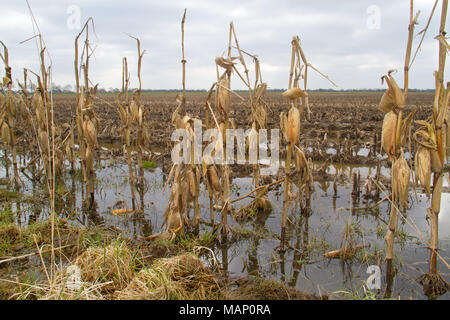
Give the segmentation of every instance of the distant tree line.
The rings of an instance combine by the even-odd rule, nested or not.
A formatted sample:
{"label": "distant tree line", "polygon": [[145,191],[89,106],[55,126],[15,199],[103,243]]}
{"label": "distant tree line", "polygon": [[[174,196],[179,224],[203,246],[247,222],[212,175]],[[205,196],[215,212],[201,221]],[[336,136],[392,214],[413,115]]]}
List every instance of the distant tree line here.
{"label": "distant tree line", "polygon": [[[307,91],[312,92],[337,92],[335,93],[344,92],[352,93],[363,92],[385,92],[386,89],[339,89],[339,90],[328,88],[322,88],[318,89],[312,89]],[[58,93],[67,94],[74,93],[74,86],[69,84],[64,86],[53,84],[53,92]],[[142,89],[142,93],[147,93],[158,92],[169,93],[180,92],[180,89]],[[113,88],[111,87],[107,89],[100,86],[97,91],[99,93],[119,93],[121,90],[118,88]],[[409,89],[408,92],[434,92],[434,89]],[[208,91],[205,89],[195,89],[193,90],[186,90],[186,92],[191,93],[203,93]],[[268,89],[267,92],[282,92],[287,89]],[[235,92],[239,92],[244,93],[248,90],[235,90]],[[13,86],[14,91],[19,91],[18,86]],[[128,92],[132,92],[138,89],[130,88]]]}

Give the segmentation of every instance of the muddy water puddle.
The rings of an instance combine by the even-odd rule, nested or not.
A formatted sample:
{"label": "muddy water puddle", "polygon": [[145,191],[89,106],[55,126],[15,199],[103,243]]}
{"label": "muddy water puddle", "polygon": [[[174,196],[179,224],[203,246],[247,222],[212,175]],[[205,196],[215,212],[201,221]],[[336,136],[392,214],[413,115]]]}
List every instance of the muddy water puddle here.
{"label": "muddy water puddle", "polygon": [[[215,245],[213,249],[226,275],[235,278],[248,275],[278,279],[302,291],[320,294],[329,294],[335,292],[362,292],[362,287],[369,276],[367,269],[369,265],[378,265],[381,269],[381,290],[373,292],[382,296],[386,283],[384,277],[384,237],[389,216],[389,204],[387,200],[376,206],[377,202],[384,197],[382,192],[379,199],[365,198],[363,186],[360,198],[352,197],[352,174],[359,171],[362,181],[376,173],[376,167],[360,166],[330,165],[327,170],[327,176],[315,181],[310,212],[302,212],[299,204],[294,202],[288,214],[289,249],[283,254],[278,251],[283,203],[282,187],[270,191],[268,196],[272,204],[272,211],[255,214],[243,222],[230,222],[239,235],[236,240],[227,244]],[[137,196],[137,205],[143,204],[144,212],[115,216],[111,214],[112,210],[132,207],[128,179],[128,167],[119,161],[103,160],[96,170],[97,178],[95,195],[97,206],[95,210],[85,210],[82,205],[83,191],[80,175],[65,173],[57,187],[56,208],[58,213],[75,226],[103,225],[119,227],[125,236],[137,239],[161,231],[164,210],[170,195],[169,188],[162,190],[167,176],[160,168],[145,171],[145,191]],[[426,299],[422,286],[415,280],[428,270],[429,252],[423,240],[429,238],[429,226],[424,216],[429,202],[421,190],[417,190],[417,200],[412,188],[410,194],[409,208],[399,222],[399,231],[395,248],[395,261],[398,271],[393,283],[393,297],[421,299]],[[0,203],[16,212],[16,223],[25,226],[31,221],[42,220],[48,218],[47,198],[45,188],[22,177],[25,184],[22,198]],[[450,254],[450,194],[445,192],[442,196],[439,229],[441,256],[448,262]],[[342,247],[346,228],[354,245],[368,245],[351,259],[344,260],[324,258],[323,254]],[[251,177],[235,177],[232,183],[232,199],[248,193],[252,190]],[[209,221],[209,202],[208,193],[202,184],[200,200],[202,220]],[[444,279],[450,283],[450,272],[442,262],[438,260],[439,269]],[[248,198],[233,204],[235,209],[249,203],[252,199]],[[337,171],[339,178],[337,182],[337,196],[334,196],[333,177]],[[381,174],[389,176],[389,169],[382,167]],[[439,299],[450,299],[450,293],[446,293]],[[202,232],[210,231],[210,227],[204,225]],[[4,168],[0,176],[5,177]],[[216,221],[220,220],[218,212]],[[315,164],[317,168],[322,164]]]}

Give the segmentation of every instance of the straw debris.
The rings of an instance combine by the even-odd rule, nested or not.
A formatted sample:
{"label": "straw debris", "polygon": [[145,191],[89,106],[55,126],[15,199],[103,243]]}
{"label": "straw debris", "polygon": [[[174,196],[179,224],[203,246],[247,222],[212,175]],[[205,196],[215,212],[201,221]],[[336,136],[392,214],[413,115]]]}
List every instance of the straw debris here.
{"label": "straw debris", "polygon": [[156,299],[160,300],[177,299],[211,299],[211,297],[220,297],[220,288],[217,280],[213,273],[203,265],[202,261],[193,254],[189,253],[181,255],[157,260],[150,268],[141,270],[133,279],[126,288],[118,292],[116,296],[117,299],[129,299],[133,300]]}
{"label": "straw debris", "polygon": [[93,283],[98,283],[113,282],[106,285],[101,288],[102,292],[112,292],[125,287],[129,283],[133,276],[133,269],[132,271],[133,259],[132,254],[127,247],[125,242],[121,242],[119,243],[114,243],[103,248],[101,247],[90,247],[84,252],[74,261],[74,265],[76,265],[80,268],[82,281]]}

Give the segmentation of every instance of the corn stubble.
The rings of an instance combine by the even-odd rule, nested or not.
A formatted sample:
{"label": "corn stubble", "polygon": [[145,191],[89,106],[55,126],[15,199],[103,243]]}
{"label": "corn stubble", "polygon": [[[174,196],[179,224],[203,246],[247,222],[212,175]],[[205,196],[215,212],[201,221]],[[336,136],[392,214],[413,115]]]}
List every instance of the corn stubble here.
{"label": "corn stubble", "polygon": [[[171,183],[171,196],[164,213],[165,232],[145,238],[149,240],[173,240],[178,232],[183,232],[186,226],[198,234],[200,221],[199,193],[201,180],[205,184],[209,195],[211,224],[222,235],[222,241],[226,241],[231,230],[227,220],[232,210],[230,178],[231,168],[226,163],[226,130],[235,127],[231,102],[231,94],[241,97],[230,89],[232,76],[237,76],[249,90],[248,121],[259,147],[258,131],[267,127],[267,104],[265,100],[267,85],[262,79],[260,62],[256,56],[241,50],[233,24],[230,24],[227,56],[215,58],[217,77],[205,100],[206,129],[216,128],[221,135],[214,143],[212,157],[221,157],[225,164],[214,164],[211,158],[203,157],[201,165],[194,165],[194,126],[201,121],[186,113],[184,37],[185,10],[182,21],[182,50],[183,92],[176,97],[177,108],[172,115],[172,124],[175,129],[185,129],[190,152],[188,163],[172,165],[166,185]],[[89,67],[92,52],[89,37],[89,27],[93,20],[89,18],[75,40],[75,70],[77,101],[72,122],[57,126],[53,123],[53,105],[49,88],[51,69],[46,67],[41,36],[40,74],[33,73],[36,77],[36,88],[31,96],[27,89],[28,73],[24,70],[24,82],[20,86],[22,93],[17,95],[11,91],[12,79],[7,47],[0,41],[4,51],[0,56],[5,67],[0,96],[0,137],[11,152],[14,174],[12,181],[18,188],[20,181],[16,157],[15,128],[18,117],[22,116],[33,129],[32,140],[44,167],[50,192],[55,190],[55,177],[62,173],[67,159],[75,167],[75,138],[77,138],[85,191],[85,200],[91,209],[94,204],[95,171],[94,167],[99,120],[93,109],[98,86],[90,86]],[[414,121],[419,127],[413,135],[416,152],[414,159],[415,183],[421,186],[431,201],[431,206],[427,211],[427,217],[430,221],[430,260],[429,273],[420,278],[422,282],[438,284],[434,292],[442,292],[447,285],[436,268],[439,247],[438,226],[443,179],[443,167],[450,150],[448,144],[450,139],[448,101],[450,96],[450,86],[444,86],[444,70],[448,45],[445,39],[445,27],[448,0],[443,0],[439,37],[439,70],[435,73],[436,87],[432,117],[424,121]],[[404,72],[404,90],[400,89],[390,69],[381,81],[388,85],[377,107],[385,113],[382,127],[381,146],[391,164],[391,204],[388,228],[385,238],[388,279],[392,277],[392,261],[394,257],[394,239],[399,211],[407,209],[411,170],[404,156],[410,126],[416,111],[404,116],[408,87],[408,75],[413,34],[418,15],[413,16],[413,1],[411,1],[410,20]],[[284,183],[284,191],[280,249],[285,251],[286,241],[287,215],[293,200],[298,197],[303,212],[309,212],[311,194],[313,190],[312,164],[300,144],[302,114],[306,108],[308,118],[310,113],[308,100],[307,81],[309,68],[318,71],[306,60],[298,37],[293,37],[288,89],[281,95],[289,101],[289,109],[280,114],[280,126],[286,146],[284,178],[279,181]],[[136,187],[140,186],[141,206],[143,211],[143,189],[144,179],[142,162],[150,137],[145,121],[146,110],[141,103],[141,62],[145,52],[141,51],[139,39],[131,37],[137,41],[139,89],[130,96],[128,91],[129,79],[127,60],[123,59],[122,92],[115,101],[122,125],[122,131],[129,170],[129,179],[133,211],[136,211]],[[271,205],[266,193],[273,184],[261,185],[260,164],[254,164],[253,171],[254,200],[245,209],[263,210]],[[255,67],[254,84],[250,82],[249,72],[244,56],[250,57]],[[221,221],[215,224],[214,207],[220,207]],[[78,42],[83,33],[85,37],[81,57],[78,51]],[[136,147],[139,172],[135,166],[132,151]],[[97,258],[85,259],[99,264],[104,262],[96,251]],[[238,55],[232,57],[233,40]],[[297,195],[293,195],[293,184],[297,184]],[[52,198],[52,224],[54,217],[54,199]],[[115,213],[120,214],[131,211],[124,209]],[[193,209],[194,213],[192,220],[189,213]]]}
{"label": "corn stubble", "polygon": [[[419,281],[424,287],[424,293],[431,297],[435,297],[444,293],[449,289],[449,285],[441,276],[437,267],[437,261],[439,246],[439,238],[438,234],[439,226],[439,219],[443,181],[444,175],[443,169],[446,158],[448,156],[449,118],[448,103],[450,96],[450,86],[448,82],[445,88],[444,81],[444,73],[446,58],[449,48],[441,41],[439,41],[439,60],[438,71],[434,72],[436,86],[433,107],[433,113],[431,117],[425,121],[415,121],[420,127],[414,134],[414,139],[418,148],[415,158],[416,162],[416,179],[419,181],[421,186],[425,189],[427,196],[431,196],[431,207],[427,209],[426,217],[430,223],[430,240],[428,245],[430,250],[429,271],[420,277]],[[439,33],[437,40],[445,35],[445,28],[448,5],[448,0],[443,0]]]}
{"label": "corn stubble", "polygon": [[[116,100],[117,109],[121,123],[121,132],[125,142],[123,147],[126,154],[129,171],[129,179],[132,207],[133,212],[138,210],[136,204],[136,192],[138,192],[140,199],[140,205],[139,212],[143,212],[144,208],[144,170],[143,166],[144,152],[149,150],[150,140],[149,130],[145,124],[145,116],[147,111],[141,103],[141,72],[142,58],[146,51],[141,51],[140,39],[130,36],[131,38],[135,39],[137,43],[138,61],[138,66],[137,75],[139,86],[130,99],[129,92],[129,78],[127,57],[124,57],[122,61],[123,68],[122,75],[122,91],[118,96]],[[133,148],[137,150],[137,169],[134,163],[132,152]]]}
{"label": "corn stubble", "polygon": [[[201,120],[192,117],[186,113],[185,78],[185,65],[187,62],[184,55],[184,25],[186,17],[186,11],[185,9],[181,23],[182,39],[182,81],[183,91],[181,94],[177,94],[176,99],[177,106],[172,115],[172,124],[175,129],[183,129],[188,134],[184,138],[188,141],[174,141],[174,149],[178,149],[182,143],[188,146],[189,154],[184,154],[180,155],[187,161],[173,164],[166,182],[164,188],[172,182],[170,199],[166,206],[163,225],[167,225],[165,232],[147,237],[151,240],[160,239],[173,240],[178,232],[184,233],[184,227],[190,228],[195,234],[199,234],[200,214],[200,208],[198,198],[200,193],[201,167],[195,164],[194,157],[194,146],[195,144],[194,125]],[[194,214],[192,219],[190,219],[191,206],[194,210]],[[180,111],[185,113],[184,117],[180,115]],[[183,152],[188,152],[185,148]]]}
{"label": "corn stubble", "polygon": [[[77,100],[75,115],[79,149],[79,156],[81,161],[81,167],[85,189],[84,204],[90,209],[94,208],[95,204],[95,180],[96,176],[94,168],[94,161],[96,149],[98,147],[97,136],[99,124],[99,120],[94,110],[93,100],[96,94],[98,85],[91,87],[90,84],[89,74],[90,58],[92,54],[89,38],[89,23],[93,24],[92,18],[88,18],[82,29],[75,39],[75,62],[74,60]],[[79,55],[78,46],[78,41],[84,32],[85,38],[81,56]],[[80,86],[80,77],[82,74],[84,81],[84,86]],[[72,136],[74,128],[71,126]],[[70,142],[73,143],[73,138]],[[74,148],[73,144],[71,147]]]}
{"label": "corn stubble", "polygon": [[[312,162],[306,159],[304,151],[300,145],[301,124],[300,119],[302,113],[305,108],[309,111],[307,87],[307,82],[308,68],[311,66],[306,59],[300,44],[298,36],[294,36],[291,43],[292,49],[290,71],[288,89],[281,95],[290,101],[290,110],[286,113],[281,111],[280,118],[280,128],[287,146],[285,164],[283,208],[280,245],[279,250],[285,251],[286,241],[287,213],[291,205],[292,200],[296,197],[293,193],[293,187],[291,177],[293,174],[297,174],[298,200],[302,207],[302,212],[310,213],[310,199],[313,189],[312,166]],[[304,89],[299,88],[299,81],[303,78]],[[295,172],[291,174],[291,168],[292,162],[295,166]],[[303,204],[303,194],[305,199],[305,204]]]}
{"label": "corn stubble", "polygon": [[[0,41],[0,45],[3,47],[3,54],[0,53],[0,58],[4,64],[5,74],[2,80],[2,86],[7,88],[6,94],[0,93],[0,123],[1,137],[5,144],[5,145],[10,147],[13,164],[14,176],[9,183],[14,182],[15,189],[20,187],[21,183],[18,171],[14,129],[17,121],[16,120],[21,103],[20,102],[20,97],[17,97],[12,91],[12,81],[11,68],[9,65],[9,54],[6,45]],[[5,157],[7,154],[5,149],[5,151]]]}
{"label": "corn stubble", "polygon": [[390,283],[392,283],[393,273],[392,260],[394,256],[394,237],[397,226],[398,213],[398,209],[406,210],[408,203],[408,196],[410,173],[410,169],[404,155],[404,149],[412,119],[416,111],[415,109],[406,117],[403,116],[408,89],[408,75],[414,26],[417,22],[418,14],[413,18],[413,4],[411,0],[411,9],[408,40],[405,60],[404,85],[403,92],[392,75],[393,70],[388,71],[388,73],[381,78],[382,82],[386,82],[388,88],[383,95],[378,108],[385,113],[382,128],[382,139],[381,143],[382,149],[388,156],[388,161],[392,163],[391,172],[391,188],[392,194],[390,215],[387,232],[384,239],[386,243],[386,270],[388,282],[388,287],[385,293],[386,297],[390,295]]}

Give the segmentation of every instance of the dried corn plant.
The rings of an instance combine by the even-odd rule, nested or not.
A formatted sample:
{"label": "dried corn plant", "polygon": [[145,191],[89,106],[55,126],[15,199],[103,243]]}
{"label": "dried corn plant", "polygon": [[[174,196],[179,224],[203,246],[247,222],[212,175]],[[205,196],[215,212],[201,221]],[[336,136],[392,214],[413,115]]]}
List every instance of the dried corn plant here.
{"label": "dried corn plant", "polygon": [[[130,36],[137,41],[138,61],[137,78],[138,76],[139,87],[130,99],[128,92],[129,84],[129,78],[127,58],[123,57],[122,87],[122,91],[116,100],[116,103],[122,124],[121,131],[125,141],[124,149],[126,152],[129,171],[129,180],[132,205],[132,209],[136,211],[136,187],[139,187],[139,194],[141,198],[140,204],[140,211],[144,211],[144,201],[143,197],[144,185],[144,172],[143,163],[144,151],[147,150],[150,143],[148,130],[145,124],[145,118],[146,110],[141,103],[141,89],[142,85],[141,78],[141,72],[142,58],[146,51],[141,51],[140,39]],[[132,152],[134,148],[137,150],[137,163],[138,171],[134,164]],[[135,132],[135,137],[132,136]]]}
{"label": "dried corn plant", "polygon": [[382,128],[381,146],[383,151],[388,155],[388,161],[392,163],[391,174],[391,185],[392,199],[387,233],[384,239],[386,243],[386,270],[388,286],[387,294],[390,291],[389,284],[393,278],[393,268],[392,261],[394,257],[394,237],[397,226],[398,214],[399,206],[402,210],[406,210],[408,202],[408,195],[410,176],[411,171],[404,155],[404,149],[408,135],[411,122],[416,111],[416,109],[411,112],[408,116],[404,117],[403,116],[408,90],[408,73],[410,65],[412,42],[414,31],[414,27],[417,21],[420,10],[414,17],[413,12],[413,1],[411,1],[409,31],[405,60],[404,77],[404,90],[400,89],[392,75],[393,70],[388,71],[381,79],[387,83],[388,88],[383,95],[378,108],[385,113]]}
{"label": "dried corn plant", "polygon": [[[286,235],[287,213],[293,201],[297,197],[293,194],[292,175],[297,174],[298,199],[302,205],[302,209],[309,211],[311,192],[313,191],[312,162],[306,159],[304,151],[300,145],[301,124],[300,119],[302,112],[306,109],[310,114],[307,89],[308,69],[311,68],[329,80],[334,85],[335,85],[328,77],[320,72],[308,62],[300,45],[300,41],[298,36],[294,36],[291,42],[292,49],[290,70],[288,88],[282,95],[290,101],[290,108],[288,112],[282,112],[280,115],[280,127],[287,145],[285,164],[285,173],[281,235],[280,250],[285,251]],[[295,172],[291,174],[291,166],[293,162],[295,166]],[[303,90],[300,86],[300,79],[303,79]],[[305,199],[305,204],[303,207],[303,194]]]}
{"label": "dried corn plant", "polygon": [[[232,74],[234,71],[249,90],[252,130],[250,134],[249,141],[258,142],[258,128],[263,128],[265,125],[266,110],[263,98],[266,86],[262,81],[260,73],[259,62],[254,55],[250,55],[255,60],[255,81],[254,88],[251,87],[249,73],[244,57],[244,51],[240,49],[233,23],[231,21],[229,31],[229,35],[228,48],[226,57],[215,57],[217,76],[217,80],[212,86],[208,94],[205,105],[206,123],[206,129],[216,129],[218,134],[216,139],[212,141],[214,147],[211,155],[214,159],[218,159],[221,164],[216,166],[212,164],[212,159],[203,159],[203,172],[210,198],[211,219],[214,224],[213,202],[221,202],[221,221],[218,227],[223,242],[227,241],[228,235],[231,230],[228,224],[228,216],[232,210],[230,198],[231,194],[230,177],[231,169],[226,159],[235,155],[226,155],[226,135],[227,129],[236,129],[234,125],[234,120],[230,117],[232,109],[231,102],[231,93],[235,94],[231,89],[231,82]],[[257,162],[254,166],[254,184],[259,186],[259,168]],[[232,55],[232,46],[233,40],[238,54],[235,58]],[[215,88],[215,96],[214,111],[211,104],[212,93]],[[245,78],[238,69],[236,59],[244,70]],[[259,193],[259,199],[265,199],[265,193]],[[236,94],[242,100],[244,99]]]}
{"label": "dried corn plant", "polygon": [[[172,181],[171,196],[165,210],[164,217],[164,223],[167,227],[167,231],[176,232],[181,231],[183,226],[190,227],[196,235],[199,231],[200,215],[199,197],[200,189],[201,168],[195,164],[194,157],[194,147],[195,141],[194,126],[201,125],[201,121],[186,115],[182,118],[178,113],[182,105],[182,100],[181,95],[177,95],[177,101],[178,105],[172,116],[172,123],[175,129],[182,129],[185,134],[182,141],[175,141],[174,150],[177,150],[181,143],[185,144],[184,152],[189,154],[179,155],[184,158],[184,162],[176,163],[172,166],[166,185]],[[189,214],[192,207],[194,211],[193,219],[190,219]]]}
{"label": "dried corn plant", "polygon": [[[250,109],[249,123],[252,129],[249,135],[248,146],[252,145],[252,138],[255,140],[258,151],[258,159],[261,155],[259,153],[259,148],[261,143],[259,133],[261,129],[266,129],[267,116],[268,110],[268,105],[265,99],[267,85],[263,80],[260,66],[260,62],[257,56],[248,53],[236,46],[239,52],[239,60],[244,67],[246,76],[249,74],[242,53],[246,54],[253,60],[254,68],[255,68],[254,75],[255,80],[253,86],[240,77],[244,83],[248,87],[249,95],[249,111]],[[268,188],[263,188],[255,193],[255,199],[249,204],[239,210],[241,211],[245,211],[249,209],[260,211],[271,210],[271,204],[267,196]],[[261,185],[261,176],[260,163],[253,164],[253,183],[254,189],[258,189]],[[249,81],[248,76],[246,81]],[[234,124],[232,129],[235,129]]]}
{"label": "dried corn plant", "polygon": [[11,150],[11,152],[14,174],[12,181],[17,189],[20,185],[20,180],[17,162],[15,129],[17,110],[19,101],[15,94],[12,91],[12,81],[11,68],[9,64],[9,56],[7,47],[1,40],[0,43],[3,48],[3,54],[0,53],[0,57],[3,62],[5,70],[5,76],[3,77],[2,86],[6,88],[6,93],[4,94],[0,93],[0,123],[1,137],[5,146],[5,160],[7,156],[6,150],[8,146]]}
{"label": "dried corn plant", "polygon": [[[94,52],[90,45],[89,36],[89,22],[94,29],[93,19],[89,18],[84,25],[82,29],[75,39],[75,68],[76,90],[77,102],[75,114],[81,167],[85,189],[84,203],[91,209],[95,206],[95,178],[94,161],[96,149],[98,147],[97,134],[99,127],[99,120],[95,113],[94,109],[93,98],[97,91],[97,85],[91,88],[89,76],[89,65],[91,56]],[[81,55],[79,55],[78,41],[84,32],[85,38]],[[82,74],[84,81],[84,86],[80,86],[80,77]],[[71,128],[71,136],[73,137],[74,133],[73,125]],[[70,143],[73,144],[73,139],[69,139]],[[74,145],[71,145],[73,151]],[[73,155],[72,151],[70,153]]]}
{"label": "dried corn plant", "polygon": [[[184,132],[183,141],[174,141],[174,150],[178,150],[182,143],[187,147],[182,150],[188,154],[179,155],[184,159],[179,163],[175,163],[172,167],[165,185],[172,182],[171,195],[164,214],[164,223],[167,227],[166,232],[170,232],[175,233],[182,230],[184,226],[190,227],[195,234],[199,234],[200,214],[199,198],[200,190],[201,168],[195,158],[195,139],[194,126],[201,127],[201,120],[193,118],[186,112],[186,84],[185,82],[186,74],[184,48],[184,26],[186,19],[186,8],[181,22],[182,48],[182,93],[177,95],[176,100],[177,106],[172,115],[172,124],[175,130],[180,129]],[[189,216],[191,208],[192,207],[194,212],[192,221]],[[184,112],[184,116],[180,116],[180,111]]]}
{"label": "dried corn plant", "polygon": [[[61,169],[64,162],[64,158],[61,152],[58,152],[58,147],[63,144],[59,137],[61,134],[54,121],[54,107],[52,87],[52,61],[44,40],[31,8],[27,2],[35,36],[21,43],[35,38],[36,44],[39,49],[38,53],[39,57],[40,70],[39,74],[33,72],[37,79],[37,87],[31,100],[27,98],[26,83],[26,70],[24,73],[24,83],[21,87],[24,94],[22,106],[26,106],[28,114],[32,114],[31,109],[34,109],[34,118],[31,116],[26,118],[32,125],[39,149],[42,162],[46,172],[47,185],[50,201],[51,244],[50,274],[45,270],[48,280],[52,280],[55,273],[55,267],[56,265],[54,245],[55,239],[55,221],[57,213],[55,207],[55,183],[57,174]],[[60,151],[65,149],[59,148]],[[48,67],[46,66],[48,61]]]}
{"label": "dried corn plant", "polygon": [[[127,158],[127,162],[129,170],[129,180],[130,190],[132,205],[132,209],[135,210],[136,208],[136,194],[135,175],[135,171],[133,165],[131,145],[131,134],[132,128],[133,114],[131,110],[131,105],[129,102],[128,93],[129,77],[127,59],[125,56],[122,61],[123,70],[122,71],[122,91],[116,101],[117,106],[122,124],[121,128],[121,132],[125,140],[124,150],[126,154]],[[122,97],[124,100],[121,104],[120,100]],[[136,107],[135,102],[134,103],[134,107]]]}
{"label": "dried corn plant", "polygon": [[[414,139],[418,147],[415,157],[416,184],[418,181],[424,189],[429,198],[431,193],[431,207],[427,209],[427,213],[426,217],[430,222],[430,236],[429,247],[430,251],[429,272],[420,277],[420,281],[427,289],[427,294],[433,296],[439,295],[446,292],[450,285],[440,276],[437,266],[437,259],[439,247],[438,225],[441,202],[441,198],[444,175],[443,169],[447,154],[449,129],[448,114],[448,103],[450,95],[450,83],[444,84],[444,72],[448,47],[440,39],[445,39],[445,27],[447,14],[448,0],[443,0],[442,7],[439,36],[435,38],[439,40],[439,61],[438,70],[435,74],[435,80],[436,86],[432,116],[426,121],[415,121],[421,126],[414,134]],[[433,177],[431,186],[431,175]]]}

